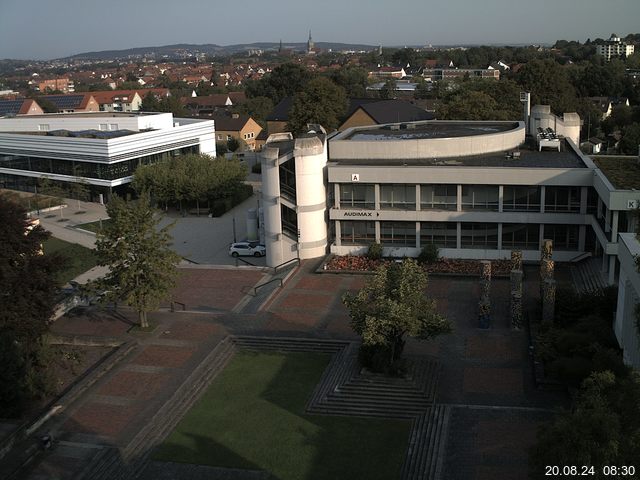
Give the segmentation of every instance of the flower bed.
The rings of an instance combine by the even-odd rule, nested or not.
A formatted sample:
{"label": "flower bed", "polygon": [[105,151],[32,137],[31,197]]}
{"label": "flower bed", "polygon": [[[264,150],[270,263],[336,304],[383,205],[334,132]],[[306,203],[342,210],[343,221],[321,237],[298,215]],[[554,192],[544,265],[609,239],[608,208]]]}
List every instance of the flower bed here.
{"label": "flower bed", "polygon": [[[391,263],[393,259],[372,260],[364,256],[343,255],[330,258],[322,270],[334,272],[373,272],[378,266]],[[481,275],[481,266],[479,260],[473,260],[441,258],[436,263],[422,265],[428,273],[441,274],[474,275]],[[510,260],[492,260],[492,276],[508,276],[511,269],[511,264]]]}

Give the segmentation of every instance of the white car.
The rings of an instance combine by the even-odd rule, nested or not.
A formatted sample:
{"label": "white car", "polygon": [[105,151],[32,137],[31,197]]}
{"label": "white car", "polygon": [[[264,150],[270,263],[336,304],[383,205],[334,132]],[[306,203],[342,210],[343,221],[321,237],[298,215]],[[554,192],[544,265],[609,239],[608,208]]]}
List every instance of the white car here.
{"label": "white car", "polygon": [[255,242],[237,242],[231,244],[229,248],[229,254],[234,257],[243,256],[249,256],[260,257],[266,255],[266,249],[264,245],[259,244]]}

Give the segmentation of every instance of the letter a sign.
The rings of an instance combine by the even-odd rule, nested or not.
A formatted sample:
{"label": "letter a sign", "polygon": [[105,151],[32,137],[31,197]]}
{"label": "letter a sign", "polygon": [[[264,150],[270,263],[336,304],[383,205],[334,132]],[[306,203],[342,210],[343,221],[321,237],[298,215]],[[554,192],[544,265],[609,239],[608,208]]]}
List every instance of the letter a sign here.
{"label": "letter a sign", "polygon": [[359,174],[355,173],[353,174],[351,174],[351,178],[352,182],[359,182]]}

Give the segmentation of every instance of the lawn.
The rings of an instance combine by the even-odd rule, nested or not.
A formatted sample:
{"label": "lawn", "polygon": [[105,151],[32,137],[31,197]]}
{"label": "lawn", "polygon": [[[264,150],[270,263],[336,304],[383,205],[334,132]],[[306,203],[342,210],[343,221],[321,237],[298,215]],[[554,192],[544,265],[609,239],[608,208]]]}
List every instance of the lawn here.
{"label": "lawn", "polygon": [[157,460],[266,471],[279,480],[342,479],[391,479],[399,477],[406,450],[411,422],[398,420],[312,415],[304,414],[306,403],[329,360],[329,356],[313,354],[279,354],[239,352],[182,420],[166,441],[157,448],[152,456]]}
{"label": "lawn", "polygon": [[96,258],[93,250],[87,248],[77,244],[67,242],[56,238],[50,237],[43,245],[44,254],[58,253],[67,259],[67,263],[65,268],[58,272],[60,282],[63,285],[74,278],[90,269],[96,265]]}
{"label": "lawn", "polygon": [[103,228],[108,225],[111,221],[110,219],[103,219],[105,220],[101,220],[78,225],[75,227],[96,233],[98,233],[99,232],[101,228]]}

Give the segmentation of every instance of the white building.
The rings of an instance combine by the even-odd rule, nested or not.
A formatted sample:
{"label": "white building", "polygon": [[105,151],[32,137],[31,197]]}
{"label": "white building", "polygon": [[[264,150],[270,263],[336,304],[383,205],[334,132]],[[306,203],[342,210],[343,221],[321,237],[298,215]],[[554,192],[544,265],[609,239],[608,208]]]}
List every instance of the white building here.
{"label": "white building", "polygon": [[216,156],[214,122],[210,120],[174,118],[171,113],[97,113],[49,114],[9,118],[0,118],[0,186],[8,188],[33,191],[36,179],[45,177],[54,181],[75,182],[79,179],[90,186],[94,197],[101,193],[106,197],[130,183],[137,165],[154,163],[163,159],[189,153],[202,153]]}
{"label": "white building", "polygon": [[613,58],[627,57],[634,53],[634,45],[625,43],[615,34],[612,34],[610,38],[603,44],[596,45],[596,53],[599,55],[604,57],[606,61],[610,61]]}

